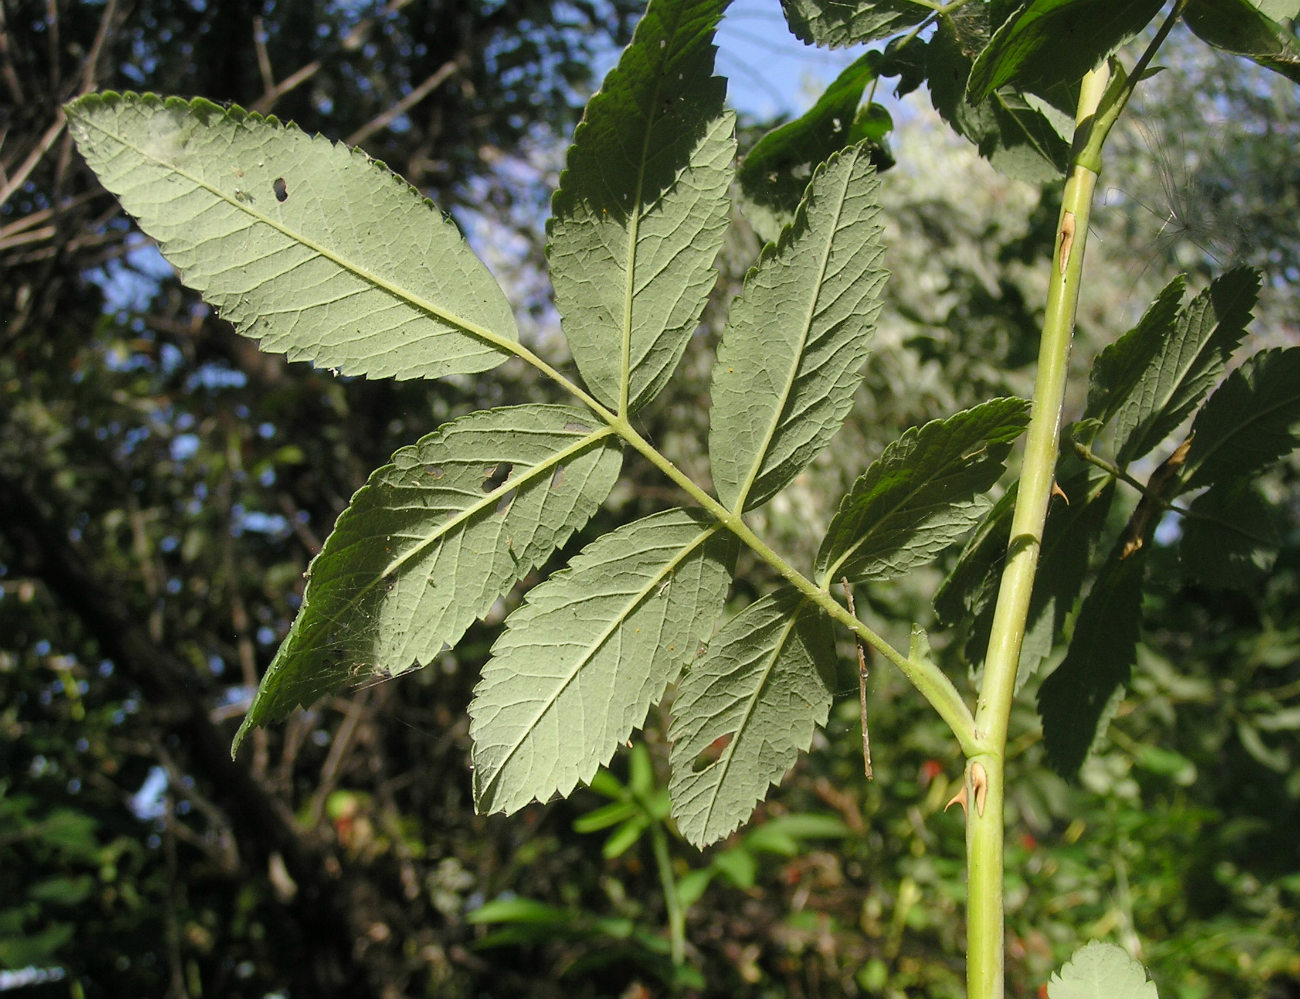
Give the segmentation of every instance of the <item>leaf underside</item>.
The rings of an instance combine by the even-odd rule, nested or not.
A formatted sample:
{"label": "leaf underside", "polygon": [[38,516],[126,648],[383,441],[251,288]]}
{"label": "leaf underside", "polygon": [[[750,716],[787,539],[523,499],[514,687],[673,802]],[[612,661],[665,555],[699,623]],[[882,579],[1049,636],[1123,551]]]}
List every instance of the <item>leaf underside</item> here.
{"label": "leaf underside", "polygon": [[725,234],[736,145],[733,113],[724,111],[725,80],[712,75],[714,59],[713,32],[728,0],[694,0],[671,7],[651,3],[622,59],[589,103],[570,150],[552,205],[548,252],[557,305],[570,350],[591,392],[604,404],[625,415],[645,404],[666,384],[683,353],[717,278],[712,266]]}
{"label": "leaf underside", "polygon": [[85,159],[190,285],[243,335],[259,340],[261,348],[358,376],[410,378],[485,371],[505,360],[518,333],[506,296],[453,224],[411,186],[363,153],[269,118],[204,101],[110,92],[78,99],[67,106],[70,128]]}
{"label": "leaf underside", "polygon": [[557,792],[565,796],[581,781],[588,781],[643,719],[695,653],[722,608],[735,556],[735,541],[709,518],[695,511],[671,510],[628,524],[596,540],[549,580],[532,589],[495,644],[470,707],[476,805],[480,811],[512,811]]}
{"label": "leaf underside", "polygon": [[251,727],[284,717],[296,705],[307,705],[347,683],[387,677],[430,662],[444,646],[451,645],[518,579],[541,563],[598,509],[617,479],[622,459],[615,438],[580,409],[551,405],[528,405],[476,412],[444,426],[412,446],[403,448],[357,492],[310,568],[302,607],[263,680],[234,745]]}
{"label": "leaf underside", "polygon": [[740,826],[767,792],[810,746],[816,726],[825,722],[833,698],[827,675],[836,659],[829,621],[789,586],[754,602],[725,625],[710,643],[707,654],[695,663],[680,684],[673,707],[670,791],[674,817],[684,838],[700,847],[719,840]]}
{"label": "leaf underside", "polygon": [[1052,975],[1047,987],[1047,999],[1159,999],[1155,984],[1149,980],[1145,969],[1117,945],[1096,941],[1092,941],[1077,950],[1063,967]]}
{"label": "leaf underside", "polygon": [[880,265],[883,254],[877,176],[864,143],[834,156],[816,172],[794,222],[775,244],[768,244],[734,304],[721,341],[711,383],[710,464],[720,501],[729,508],[752,508],[781,489],[823,449],[847,416],[875,326],[887,273]]}
{"label": "leaf underside", "polygon": [[1300,46],[1292,29],[1279,21],[1284,17],[1293,18],[1300,17],[1295,4],[1271,4],[1267,14],[1260,0],[1190,0],[1184,15],[1184,21],[1193,32],[1204,41],[1225,51],[1243,55],[1261,65],[1283,75],[1295,83],[1300,83]]}
{"label": "leaf underside", "polygon": [[1190,503],[1190,516],[1184,519],[1179,551],[1184,576],[1204,586],[1215,589],[1239,589],[1258,584],[1273,566],[1282,537],[1279,527],[1279,511],[1254,489],[1251,480],[1230,479],[1207,490]]}
{"label": "leaf underside", "polygon": [[[1056,481],[1066,498],[1053,498],[1044,529],[1035,587],[1031,594],[1017,675],[1017,688],[1033,675],[1058,641],[1076,605],[1115,496],[1115,480],[1068,456],[1058,463]],[[974,666],[983,662],[989,641],[997,591],[1006,554],[1015,495],[1015,488],[1009,490],[981,523],[934,599],[934,607],[945,624],[960,626],[965,659]]]}
{"label": "leaf underside", "polygon": [[1108,423],[1128,401],[1160,353],[1162,345],[1172,336],[1186,284],[1186,275],[1180,274],[1171,280],[1159,293],[1134,327],[1117,340],[1105,347],[1094,360],[1090,371],[1088,397],[1084,417]]}

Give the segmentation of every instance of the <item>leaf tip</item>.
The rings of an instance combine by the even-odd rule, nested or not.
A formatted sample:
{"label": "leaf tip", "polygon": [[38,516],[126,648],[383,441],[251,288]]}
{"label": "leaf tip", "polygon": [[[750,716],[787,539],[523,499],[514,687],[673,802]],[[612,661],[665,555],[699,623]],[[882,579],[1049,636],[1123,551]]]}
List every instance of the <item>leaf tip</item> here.
{"label": "leaf tip", "polygon": [[248,733],[255,725],[251,710],[243,720],[232,741],[231,750],[231,757],[232,761],[237,759],[239,749],[241,745]]}

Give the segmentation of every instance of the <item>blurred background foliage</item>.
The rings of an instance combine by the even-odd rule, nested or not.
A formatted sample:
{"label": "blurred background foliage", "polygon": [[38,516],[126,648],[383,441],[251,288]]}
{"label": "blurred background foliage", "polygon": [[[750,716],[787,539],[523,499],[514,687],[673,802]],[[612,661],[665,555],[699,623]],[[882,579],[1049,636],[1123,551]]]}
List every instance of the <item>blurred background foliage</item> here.
{"label": "blurred background foliage", "polygon": [[[254,739],[237,765],[229,761],[229,736],[294,612],[304,568],[350,495],[391,452],[459,413],[547,392],[518,368],[430,385],[341,379],[255,351],[175,281],[77,159],[61,126],[59,103],[90,88],[145,89],[234,101],[359,144],[422,188],[461,224],[505,284],[540,351],[564,359],[543,270],[541,222],[566,140],[601,59],[625,40],[640,5],[631,0],[347,3],[0,2],[0,845],[0,988],[24,995],[907,995],[959,994],[962,984],[963,821],[943,806],[958,788],[962,762],[940,724],[884,666],[869,681],[876,780],[862,776],[854,650],[842,647],[844,687],[825,734],[748,828],[704,856],[676,839],[662,812],[667,704],[648,724],[642,751],[619,754],[597,789],[505,819],[472,814],[465,707],[502,610],[430,669],[333,698]],[[1032,996],[1082,939],[1112,938],[1146,961],[1165,995],[1300,996],[1300,504],[1294,465],[1262,484],[1289,512],[1284,548],[1269,579],[1250,593],[1186,588],[1172,564],[1149,599],[1141,667],[1104,744],[1071,786],[1043,762],[1029,683],[1016,721],[1009,813],[1009,990]],[[852,421],[822,460],[754,518],[785,552],[807,563],[842,491],[902,429],[999,394],[1028,394],[1056,213],[1054,194],[999,177],[917,101],[896,109],[895,166],[885,178],[891,295]],[[1300,112],[1287,85],[1179,42],[1106,166],[1075,356],[1081,372],[1179,268],[1202,288],[1211,270],[1242,260],[1267,270],[1250,347],[1296,343]],[[672,389],[643,414],[647,435],[704,480],[709,364],[722,318],[759,246],[739,217],[720,263],[718,295]],[[857,595],[860,611],[903,645],[910,620],[927,622],[941,567]],[[673,501],[649,470],[629,463],[625,480],[570,552],[612,525]],[[685,909],[686,961],[669,960],[665,877]],[[769,584],[751,565],[736,588],[737,607]],[[772,123],[744,121],[744,149]],[[966,670],[935,633],[956,678]]]}

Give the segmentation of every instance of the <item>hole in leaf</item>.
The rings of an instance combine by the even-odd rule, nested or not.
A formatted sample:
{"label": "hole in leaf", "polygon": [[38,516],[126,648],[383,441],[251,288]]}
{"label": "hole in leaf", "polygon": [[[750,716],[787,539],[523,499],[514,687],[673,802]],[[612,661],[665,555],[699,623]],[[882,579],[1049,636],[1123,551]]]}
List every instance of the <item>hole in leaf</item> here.
{"label": "hole in leaf", "polygon": [[489,466],[485,471],[486,476],[482,485],[483,493],[489,493],[500,487],[508,479],[513,467],[511,463],[502,461],[494,466]]}
{"label": "hole in leaf", "polygon": [[273,183],[273,191],[277,201],[284,203],[288,197],[287,185],[284,177],[277,177]]}
{"label": "hole in leaf", "polygon": [[516,495],[517,491],[512,489],[500,498],[495,508],[497,515],[504,515],[511,505]]}
{"label": "hole in leaf", "polygon": [[716,763],[733,738],[733,734],[729,733],[715,740],[698,755],[692,764],[692,773],[700,773]]}
{"label": "hole in leaf", "polygon": [[556,468],[551,480],[551,489],[558,489],[561,485],[563,481],[565,469],[565,466],[561,464]]}
{"label": "hole in leaf", "polygon": [[564,430],[567,432],[590,433],[592,428],[579,422],[569,422],[564,425]]}
{"label": "hole in leaf", "polygon": [[443,468],[439,466],[425,466],[425,474],[435,479],[441,479],[445,473]]}

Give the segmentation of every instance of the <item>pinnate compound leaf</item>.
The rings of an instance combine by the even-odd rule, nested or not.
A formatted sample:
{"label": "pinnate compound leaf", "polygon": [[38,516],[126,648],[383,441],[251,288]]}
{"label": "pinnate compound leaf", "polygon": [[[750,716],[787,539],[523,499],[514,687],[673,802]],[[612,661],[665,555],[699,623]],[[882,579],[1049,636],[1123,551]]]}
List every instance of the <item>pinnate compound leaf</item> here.
{"label": "pinnate compound leaf", "polygon": [[1117,459],[1124,466],[1150,452],[1186,419],[1212,386],[1222,377],[1232,354],[1244,334],[1259,290],[1259,273],[1254,270],[1240,267],[1221,276],[1179,313],[1172,332],[1151,329],[1144,332],[1151,338],[1161,337],[1154,352],[1145,351],[1151,359],[1131,393],[1115,414]]}
{"label": "pinnate compound leaf", "polygon": [[906,0],[780,0],[790,31],[806,44],[837,48],[889,37],[897,32],[921,23],[932,13],[932,5]]}
{"label": "pinnate compound leaf", "polygon": [[[711,641],[707,655],[695,663],[680,684],[673,707],[670,791],[677,828],[688,841],[701,848],[730,834],[750,815],[756,805],[811,744],[816,726],[825,723],[833,697],[827,677],[834,673],[835,650],[828,620],[791,587],[785,587],[756,601],[725,625]],[[726,740],[715,760],[709,758],[722,740]]]}
{"label": "pinnate compound leaf", "polygon": [[1064,661],[1044,680],[1037,698],[1049,760],[1058,772],[1071,778],[1078,772],[1092,747],[1102,737],[1130,676],[1140,634],[1143,580],[1147,548],[1139,549],[1126,558],[1120,558],[1117,545],[1082,603]]}
{"label": "pinnate compound leaf", "polygon": [[721,342],[711,384],[710,462],[718,497],[727,507],[750,508],[763,502],[785,485],[823,449],[847,415],[875,326],[887,273],[880,265],[883,253],[878,195],[879,181],[864,143],[837,154],[817,170],[792,226],[765,248],[733,305]]}
{"label": "pinnate compound leaf", "polygon": [[1258,0],[1191,0],[1183,16],[1188,27],[1204,41],[1225,51],[1245,56],[1262,66],[1274,70],[1296,83],[1300,83],[1300,47],[1293,32],[1269,14],[1295,18],[1300,15],[1294,3],[1262,3]]}
{"label": "pinnate compound leaf", "polygon": [[581,781],[588,781],[638,725],[695,653],[721,611],[734,562],[735,542],[710,519],[694,511],[670,510],[629,524],[595,541],[548,581],[532,589],[495,644],[470,708],[476,806],[481,812],[512,811],[557,792],[565,796]]}
{"label": "pinnate compound leaf", "polygon": [[487,370],[505,360],[518,331],[502,290],[450,221],[408,184],[363,153],[276,120],[203,101],[108,92],[77,99],[67,106],[70,128],[86,161],[192,287],[243,335],[259,340],[262,348],[349,374],[422,378]]}
{"label": "pinnate compound leaf", "polygon": [[1009,449],[1028,423],[1028,402],[1004,397],[908,431],[892,444],[853,486],[831,522],[816,559],[816,570],[824,586],[847,575],[851,582],[891,579],[929,560],[976,525],[989,508],[985,495],[1001,475]]}
{"label": "pinnate compound leaf", "polygon": [[724,111],[725,81],[712,75],[715,50],[712,36],[728,0],[689,0],[675,4],[652,1],[620,61],[589,104],[577,130],[552,205],[548,252],[557,305],[571,352],[590,390],[601,402],[623,413],[643,406],[667,383],[696,327],[717,275],[712,268],[728,222],[735,149],[734,114]]}
{"label": "pinnate compound leaf", "polygon": [[1186,490],[1255,474],[1300,446],[1300,347],[1268,350],[1255,354],[1229,375],[1206,403],[1193,422],[1193,438],[1184,469]]}
{"label": "pinnate compound leaf", "polygon": [[309,569],[301,610],[263,679],[235,742],[235,750],[248,729],[276,720],[347,683],[391,676],[430,663],[445,645],[455,645],[474,618],[481,617],[514,582],[543,561],[594,513],[616,482],[622,459],[615,437],[582,410],[552,405],[526,405],[477,412],[445,425],[413,445],[400,449],[354,496]]}
{"label": "pinnate compound leaf", "polygon": [[1148,979],[1146,970],[1117,945],[1096,941],[1092,941],[1077,950],[1063,967],[1052,975],[1047,987],[1047,999],[1158,999],[1158,992],[1154,983]]}
{"label": "pinnate compound leaf", "polygon": [[1129,0],[1117,3],[1113,0],[1030,0],[995,32],[987,48],[976,58],[967,86],[968,99],[977,105],[998,88],[1008,84],[1039,92],[1056,84],[1071,84],[1101,62],[1110,52],[1142,30],[1162,6],[1164,0]]}

